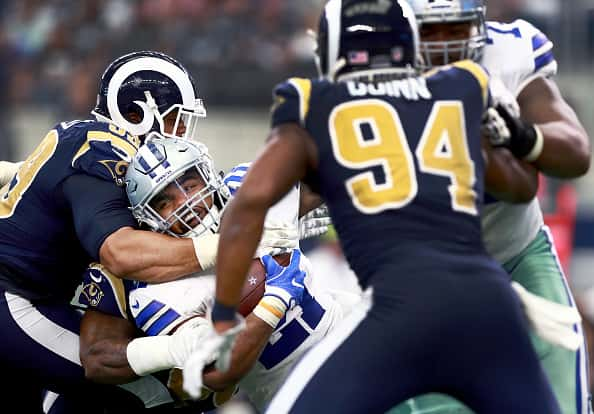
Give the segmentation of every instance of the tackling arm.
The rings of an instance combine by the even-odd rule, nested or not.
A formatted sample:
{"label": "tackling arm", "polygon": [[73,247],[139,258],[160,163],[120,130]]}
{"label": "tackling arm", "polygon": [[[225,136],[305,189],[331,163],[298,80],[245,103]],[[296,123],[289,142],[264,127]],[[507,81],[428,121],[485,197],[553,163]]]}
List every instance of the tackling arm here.
{"label": "tackling arm", "polygon": [[127,279],[145,281],[151,283],[158,283],[170,281],[177,279],[181,276],[202,270],[195,251],[193,240],[189,239],[176,239],[172,237],[147,231],[137,230],[130,227],[123,227],[108,236],[99,249],[100,263],[116,275],[125,275]]}
{"label": "tackling arm", "polygon": [[80,345],[80,358],[87,378],[95,382],[111,384],[122,384],[134,380],[137,376],[128,364],[126,349],[130,341],[136,337],[136,326],[128,320],[92,310],[87,310],[81,322]]}
{"label": "tackling arm", "polygon": [[587,133],[581,124],[576,114],[563,98],[556,84],[552,81],[542,77],[538,77],[530,82],[519,94],[517,100],[521,110],[521,117],[529,122],[536,124],[544,136],[544,144],[542,153],[533,163],[538,169],[546,174],[561,178],[575,178],[583,175],[588,171],[590,163],[590,143]]}
{"label": "tackling arm", "polygon": [[531,164],[518,160],[507,148],[493,148],[487,139],[483,139],[483,151],[486,160],[485,183],[486,191],[498,199],[504,201],[512,203],[525,203],[530,201],[536,194],[538,187],[538,176],[537,171]]}
{"label": "tackling arm", "polygon": [[[315,165],[315,145],[307,132],[295,123],[280,125],[272,130],[266,147],[248,171],[241,188],[228,206],[222,222],[217,260],[216,302],[221,305],[234,308],[238,305],[241,290],[259,240],[261,236],[264,219],[268,208],[278,201],[291,187],[294,183],[305,177],[307,171]],[[218,322],[213,314],[216,330],[221,332],[234,325],[235,321],[222,319]]]}

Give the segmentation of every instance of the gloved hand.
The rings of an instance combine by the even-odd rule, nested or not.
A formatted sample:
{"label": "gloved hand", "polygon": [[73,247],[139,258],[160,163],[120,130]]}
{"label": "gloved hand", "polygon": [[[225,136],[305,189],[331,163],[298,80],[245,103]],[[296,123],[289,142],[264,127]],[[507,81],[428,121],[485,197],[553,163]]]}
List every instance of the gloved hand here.
{"label": "gloved hand", "polygon": [[225,372],[229,369],[230,365],[233,347],[237,336],[245,327],[245,323],[244,319],[238,316],[238,324],[220,334],[211,326],[207,336],[203,338],[200,344],[186,361],[183,367],[183,390],[190,395],[191,398],[196,399],[200,397],[203,384],[202,378],[204,367],[211,363],[213,358],[217,358],[215,366],[217,370]]}
{"label": "gloved hand", "polygon": [[[146,375],[154,372],[175,367],[182,367],[186,361],[194,351],[200,347],[203,340],[212,328],[210,322],[206,319],[202,317],[195,317],[183,324],[172,335],[154,336],[143,337],[134,339],[128,344],[126,352],[129,365],[136,374],[140,376]],[[215,359],[210,359],[210,363]]]}
{"label": "gloved hand", "polygon": [[541,154],[543,147],[543,137],[541,131],[536,125],[526,122],[519,117],[513,115],[507,106],[499,104],[494,108],[489,108],[483,117],[482,126],[482,132],[489,140],[494,147],[505,147],[509,149],[516,158],[531,162],[536,160]]}
{"label": "gloved hand", "polygon": [[306,274],[300,267],[301,253],[298,249],[294,249],[292,253],[290,263],[285,267],[278,264],[272,256],[268,255],[262,257],[261,260],[266,270],[265,292],[261,300],[252,312],[255,315],[267,323],[274,329],[287,310],[301,303],[304,291],[304,281]]}
{"label": "gloved hand", "polygon": [[581,322],[581,318],[578,311],[572,307],[559,304],[545,299],[529,292],[517,282],[512,282],[511,285],[520,299],[526,316],[531,327],[537,335],[555,345],[574,351],[578,349],[583,340],[582,336],[574,331],[574,325]]}
{"label": "gloved hand", "polygon": [[16,173],[22,162],[16,163],[5,161],[0,161],[0,188],[9,183]]}
{"label": "gloved hand", "polygon": [[310,211],[299,219],[299,237],[301,240],[313,237],[316,237],[326,233],[331,222],[327,206],[324,204],[319,207]]}
{"label": "gloved hand", "polygon": [[256,253],[254,257],[260,257],[264,255],[274,255],[290,251],[299,247],[299,237],[298,230],[293,224],[278,222],[278,223],[267,221],[264,226],[263,232]]}

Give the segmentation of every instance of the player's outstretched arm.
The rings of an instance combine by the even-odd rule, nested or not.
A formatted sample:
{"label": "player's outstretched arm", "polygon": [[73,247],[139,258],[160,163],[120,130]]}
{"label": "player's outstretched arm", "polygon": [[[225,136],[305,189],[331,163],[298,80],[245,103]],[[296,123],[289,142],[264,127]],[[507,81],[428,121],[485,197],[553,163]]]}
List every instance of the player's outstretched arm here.
{"label": "player's outstretched arm", "polygon": [[102,244],[99,253],[100,262],[115,275],[128,279],[144,281],[151,283],[160,283],[175,280],[181,276],[203,270],[196,256],[193,241],[189,239],[178,239],[165,235],[136,229],[129,227],[123,227],[108,236]]}
{"label": "player's outstretched arm", "polygon": [[215,307],[213,311],[213,319],[216,331],[221,332],[234,325],[233,310],[238,304],[241,290],[262,232],[263,223],[268,208],[277,202],[297,181],[301,180],[316,161],[315,145],[307,132],[297,124],[290,123],[280,125],[272,130],[266,147],[250,168],[239,191],[229,204],[222,221],[217,261],[217,279]]}
{"label": "player's outstretched arm", "polygon": [[538,177],[537,170],[529,163],[519,160],[506,148],[493,148],[487,139],[483,139],[483,153],[486,159],[485,184],[485,188],[487,192],[502,201],[513,203],[523,203],[528,202],[533,199],[536,194],[538,187]]}
{"label": "player's outstretched arm", "polygon": [[590,165],[591,153],[589,137],[574,111],[563,98],[556,84],[551,80],[542,77],[538,77],[525,86],[518,96],[517,100],[521,110],[521,116],[525,120],[536,125],[542,133],[544,140],[543,148],[539,157],[533,162],[536,167],[545,174],[561,178],[574,178],[584,175],[588,170]]}

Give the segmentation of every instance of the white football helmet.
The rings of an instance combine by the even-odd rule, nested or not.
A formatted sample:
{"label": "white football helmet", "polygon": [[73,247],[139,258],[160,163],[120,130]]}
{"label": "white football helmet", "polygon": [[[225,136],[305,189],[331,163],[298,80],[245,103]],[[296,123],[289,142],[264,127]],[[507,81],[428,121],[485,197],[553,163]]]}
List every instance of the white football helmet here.
{"label": "white football helmet", "polygon": [[[487,32],[485,20],[486,9],[483,0],[408,0],[414,10],[421,33],[420,50],[423,59],[424,69],[439,65],[443,65],[465,59],[471,59],[478,62],[482,59],[483,50],[487,40]],[[423,41],[423,32],[427,31],[432,24],[452,24],[470,22],[469,32],[467,38],[438,41]]]}
{"label": "white football helmet", "polygon": [[230,196],[229,192],[220,175],[215,169],[213,161],[205,145],[192,141],[174,138],[165,138],[153,132],[147,138],[145,143],[139,149],[128,168],[126,176],[126,189],[134,217],[141,223],[148,225],[152,230],[178,237],[196,237],[206,232],[217,233],[223,208]]}

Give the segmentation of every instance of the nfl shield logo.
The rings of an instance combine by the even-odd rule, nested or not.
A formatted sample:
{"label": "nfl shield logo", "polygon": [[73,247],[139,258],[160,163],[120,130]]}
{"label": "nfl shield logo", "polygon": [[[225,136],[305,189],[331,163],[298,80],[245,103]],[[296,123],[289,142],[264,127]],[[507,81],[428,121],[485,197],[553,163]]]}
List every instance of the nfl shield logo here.
{"label": "nfl shield logo", "polygon": [[398,63],[402,61],[403,57],[403,48],[399,46],[395,47],[394,47],[391,52],[393,62]]}

